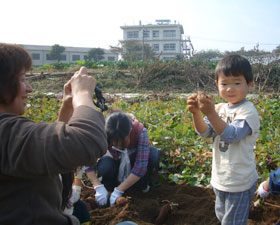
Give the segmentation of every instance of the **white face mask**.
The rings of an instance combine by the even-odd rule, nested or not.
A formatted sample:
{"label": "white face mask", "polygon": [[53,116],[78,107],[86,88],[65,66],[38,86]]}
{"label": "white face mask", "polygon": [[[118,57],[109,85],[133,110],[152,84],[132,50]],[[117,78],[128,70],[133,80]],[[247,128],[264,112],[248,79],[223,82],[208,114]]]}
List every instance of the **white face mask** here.
{"label": "white face mask", "polygon": [[122,153],[126,150],[124,148],[123,150],[118,148],[114,146],[112,146],[112,150],[113,149],[121,153]]}
{"label": "white face mask", "polygon": [[120,157],[121,162],[120,163],[118,176],[118,180],[120,183],[124,181],[129,175],[131,171],[131,166],[129,157],[128,152],[126,147],[124,150],[122,150],[114,146],[112,146],[112,150],[113,149],[121,153],[121,159]]}

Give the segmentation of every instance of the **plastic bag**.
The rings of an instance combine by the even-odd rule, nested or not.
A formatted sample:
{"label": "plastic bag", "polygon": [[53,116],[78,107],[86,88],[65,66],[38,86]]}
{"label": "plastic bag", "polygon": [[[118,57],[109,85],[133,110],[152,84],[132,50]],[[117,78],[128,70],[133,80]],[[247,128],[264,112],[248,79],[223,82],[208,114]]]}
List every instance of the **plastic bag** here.
{"label": "plastic bag", "polygon": [[114,146],[112,146],[113,149],[121,153],[121,159],[120,157],[121,162],[120,163],[118,176],[118,180],[120,183],[124,181],[129,175],[131,171],[131,166],[129,157],[127,149],[121,150],[117,148]]}

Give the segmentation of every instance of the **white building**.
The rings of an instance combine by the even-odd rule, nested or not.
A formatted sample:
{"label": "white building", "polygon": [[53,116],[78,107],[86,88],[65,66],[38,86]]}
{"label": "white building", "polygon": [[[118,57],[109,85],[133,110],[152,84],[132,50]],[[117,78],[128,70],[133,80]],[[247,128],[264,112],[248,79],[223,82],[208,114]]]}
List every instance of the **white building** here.
{"label": "white building", "polygon": [[172,24],[170,20],[156,20],[156,24],[141,24],[141,20],[138,25],[133,25],[123,26],[119,27],[123,30],[123,41],[130,40],[138,40],[143,44],[149,44],[153,49],[156,54],[161,54],[161,59],[166,60],[174,59],[178,55],[182,55],[186,58],[188,58],[192,55],[193,51],[193,47],[189,37],[183,36],[184,32],[183,26],[175,21]]}
{"label": "white building", "polygon": [[[49,60],[49,55],[51,51],[52,46],[34,45],[20,45],[24,48],[31,54],[34,66],[40,66],[40,65],[56,63],[58,61],[56,60]],[[62,53],[60,62],[67,63],[74,63],[79,60],[83,60],[87,58],[88,53],[91,48],[79,47],[68,47],[62,46],[65,47],[65,51]],[[103,49],[105,53],[103,56],[104,57],[104,61],[118,61],[118,53],[114,53],[108,50]]]}

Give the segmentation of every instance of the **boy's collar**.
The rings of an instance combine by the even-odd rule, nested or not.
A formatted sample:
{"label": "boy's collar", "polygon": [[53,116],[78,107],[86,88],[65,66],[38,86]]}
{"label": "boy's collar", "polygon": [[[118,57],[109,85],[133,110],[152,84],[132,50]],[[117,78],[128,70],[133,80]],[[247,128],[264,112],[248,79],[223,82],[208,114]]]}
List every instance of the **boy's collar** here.
{"label": "boy's collar", "polygon": [[228,108],[232,109],[235,108],[236,108],[248,101],[249,100],[245,99],[243,101],[237,104],[230,106],[227,104]]}

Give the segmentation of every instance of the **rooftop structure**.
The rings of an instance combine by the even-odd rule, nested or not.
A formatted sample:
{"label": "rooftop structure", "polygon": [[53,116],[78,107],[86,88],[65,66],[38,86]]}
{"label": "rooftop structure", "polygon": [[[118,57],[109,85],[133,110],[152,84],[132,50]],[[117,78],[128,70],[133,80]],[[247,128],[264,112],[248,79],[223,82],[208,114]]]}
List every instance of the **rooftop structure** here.
{"label": "rooftop structure", "polygon": [[140,20],[138,25],[127,25],[119,27],[123,30],[123,41],[130,40],[139,40],[144,47],[144,44],[149,44],[153,49],[156,54],[160,54],[161,59],[166,60],[174,59],[177,55],[181,55],[185,58],[189,58],[193,53],[193,47],[189,36],[184,36],[184,31],[183,26],[175,21],[173,23],[169,19],[157,20],[156,19],[155,24],[143,24]]}

